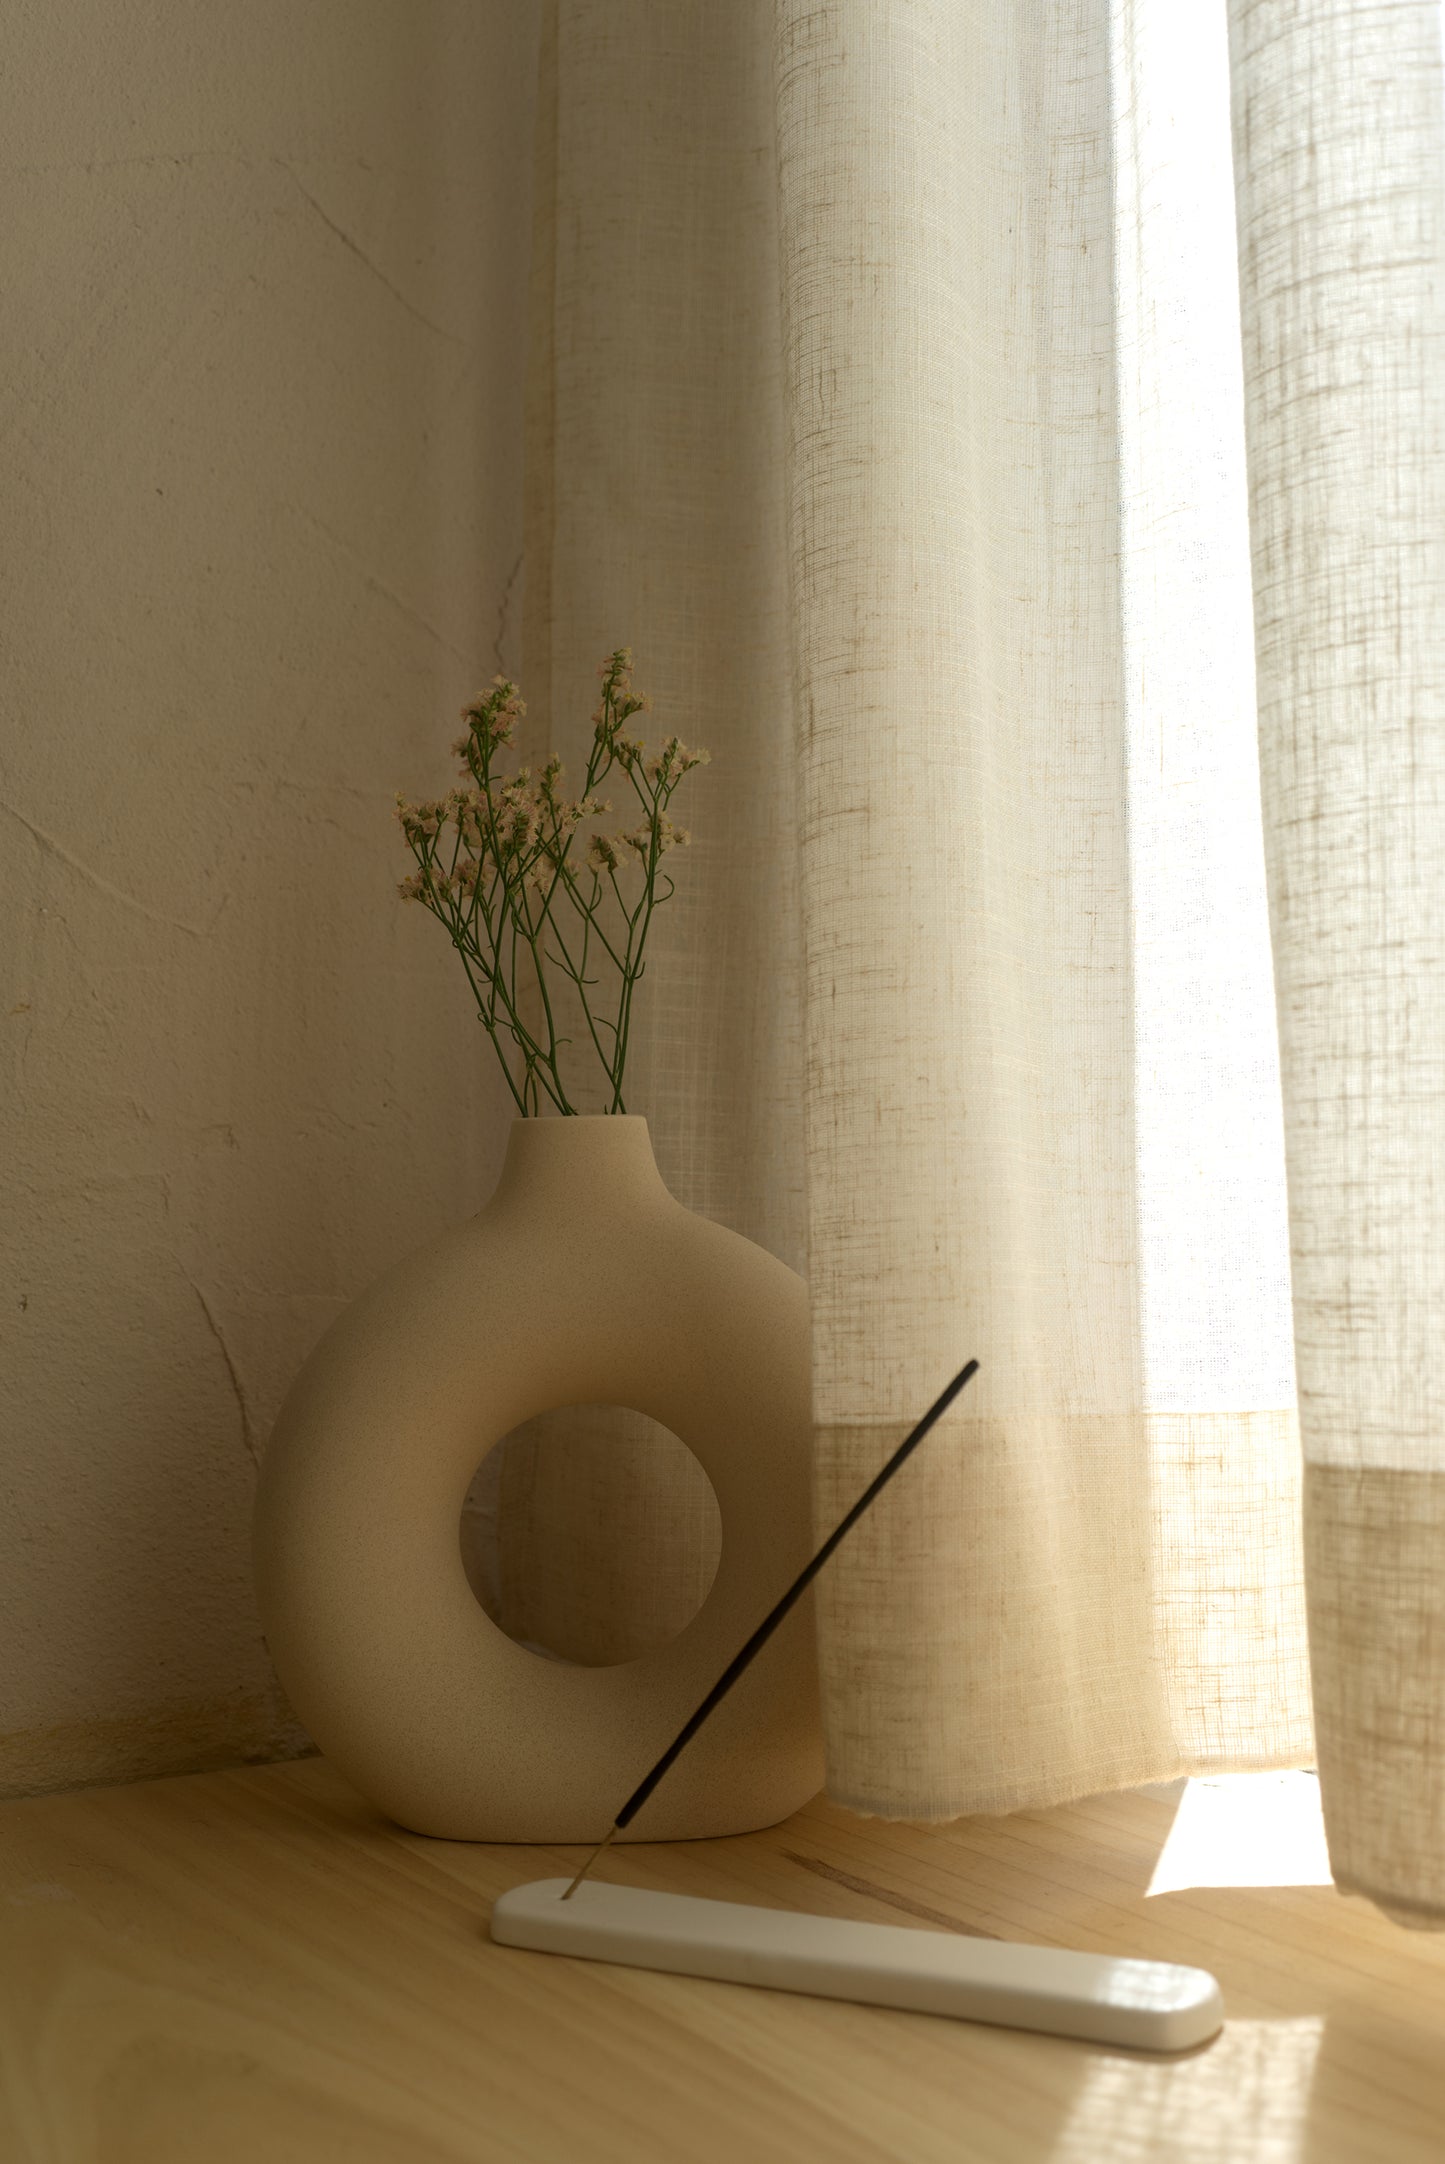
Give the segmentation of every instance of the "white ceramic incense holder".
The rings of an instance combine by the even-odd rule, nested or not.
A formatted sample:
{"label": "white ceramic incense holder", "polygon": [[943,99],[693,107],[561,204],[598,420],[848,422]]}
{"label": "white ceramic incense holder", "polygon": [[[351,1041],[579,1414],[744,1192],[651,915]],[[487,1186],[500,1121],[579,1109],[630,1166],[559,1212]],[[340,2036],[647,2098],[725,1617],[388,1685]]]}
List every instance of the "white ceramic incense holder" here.
{"label": "white ceramic incense holder", "polygon": [[1024,1945],[707,1900],[588,1880],[564,1903],[567,1878],[526,1883],[502,1895],[492,1908],[491,1937],[502,1944],[656,1970],[946,2016],[1156,2052],[1176,2052],[1204,2043],[1220,2030],[1225,2015],[1214,1976],[1197,1968]]}

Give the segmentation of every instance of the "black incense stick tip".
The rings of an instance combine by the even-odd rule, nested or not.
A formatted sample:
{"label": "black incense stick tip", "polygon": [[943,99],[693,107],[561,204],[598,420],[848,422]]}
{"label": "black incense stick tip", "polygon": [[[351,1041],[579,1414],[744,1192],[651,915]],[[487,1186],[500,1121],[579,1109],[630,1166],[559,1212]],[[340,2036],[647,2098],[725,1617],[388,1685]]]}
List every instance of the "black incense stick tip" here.
{"label": "black incense stick tip", "polygon": [[611,1829],[581,1868],[561,1898],[568,1900],[612,1838],[629,1824],[683,1750],[821,1570],[846,1535],[871,1506],[885,1486],[978,1370],[978,1360],[970,1360],[937,1398],[737,1654],[668,1747],[618,1813]]}

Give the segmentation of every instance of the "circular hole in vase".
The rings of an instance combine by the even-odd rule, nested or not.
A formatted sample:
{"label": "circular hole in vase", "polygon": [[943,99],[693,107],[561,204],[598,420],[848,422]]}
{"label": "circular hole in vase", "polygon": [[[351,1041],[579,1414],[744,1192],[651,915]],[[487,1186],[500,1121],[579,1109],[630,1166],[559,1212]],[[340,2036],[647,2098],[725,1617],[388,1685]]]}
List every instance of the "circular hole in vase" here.
{"label": "circular hole in vase", "polygon": [[495,1445],[474,1474],[461,1509],[461,1556],[470,1586],[484,1611],[511,1639],[538,1655],[582,1666],[612,1666],[636,1659],[675,1639],[701,1608],[715,1577],[721,1546],[721,1516],[712,1484],[696,1457],[668,1428],[631,1408],[602,1403],[564,1407],[526,1421]]}

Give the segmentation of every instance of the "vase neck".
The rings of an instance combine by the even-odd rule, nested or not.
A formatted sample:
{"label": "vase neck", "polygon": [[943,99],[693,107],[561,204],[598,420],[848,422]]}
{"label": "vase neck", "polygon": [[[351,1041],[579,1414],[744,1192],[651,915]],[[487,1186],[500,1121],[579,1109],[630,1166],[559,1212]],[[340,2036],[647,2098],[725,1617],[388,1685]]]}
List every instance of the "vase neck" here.
{"label": "vase neck", "polygon": [[491,1208],[578,1212],[636,1210],[672,1201],[657,1169],[646,1118],[632,1115],[521,1117],[513,1122],[501,1174]]}

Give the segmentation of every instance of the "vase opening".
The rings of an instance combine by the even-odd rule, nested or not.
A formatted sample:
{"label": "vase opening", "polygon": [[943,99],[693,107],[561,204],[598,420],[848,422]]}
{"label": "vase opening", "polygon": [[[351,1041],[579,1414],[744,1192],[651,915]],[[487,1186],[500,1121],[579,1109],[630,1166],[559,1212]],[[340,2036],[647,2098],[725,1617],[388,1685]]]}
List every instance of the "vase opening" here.
{"label": "vase opening", "polygon": [[700,1609],[712,1586],[721,1550],[721,1515],[713,1487],[698,1459],[672,1431],[632,1408],[607,1403],[563,1407],[522,1423],[491,1449],[474,1474],[462,1506],[459,1533],[463,1565],[474,1594],[492,1621],[517,1643],[544,1657],[586,1667],[616,1666],[655,1651],[678,1636]]}

